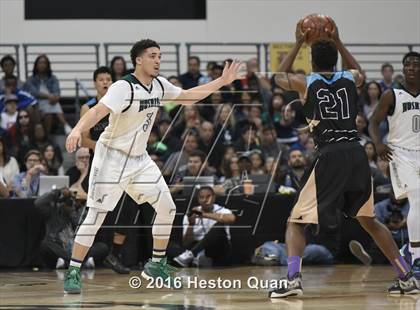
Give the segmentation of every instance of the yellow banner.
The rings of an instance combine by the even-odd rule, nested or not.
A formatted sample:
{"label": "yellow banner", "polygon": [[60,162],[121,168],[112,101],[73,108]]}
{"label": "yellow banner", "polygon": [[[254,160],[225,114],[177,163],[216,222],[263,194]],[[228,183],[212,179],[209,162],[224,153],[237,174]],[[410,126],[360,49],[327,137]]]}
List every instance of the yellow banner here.
{"label": "yellow banner", "polygon": [[[284,58],[289,52],[293,48],[294,43],[271,43],[269,46],[270,59],[271,69],[272,72],[278,72],[280,64]],[[307,74],[311,72],[310,49],[308,45],[304,44],[299,51],[293,65],[293,71],[299,70],[303,70]]]}

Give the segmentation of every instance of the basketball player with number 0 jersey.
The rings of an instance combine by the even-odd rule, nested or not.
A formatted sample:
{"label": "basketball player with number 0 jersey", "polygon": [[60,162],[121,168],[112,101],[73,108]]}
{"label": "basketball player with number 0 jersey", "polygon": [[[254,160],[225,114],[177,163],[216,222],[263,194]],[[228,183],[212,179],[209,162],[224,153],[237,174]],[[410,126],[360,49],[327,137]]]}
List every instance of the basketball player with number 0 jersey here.
{"label": "basketball player with number 0 jersey", "polygon": [[[404,56],[402,61],[403,65],[404,83],[401,89],[391,89],[383,95],[370,120],[369,131],[378,153],[381,158],[390,162],[390,170],[392,185],[396,199],[408,198],[410,208],[407,219],[407,224],[409,239],[409,247],[405,253],[406,259],[412,264],[413,272],[420,285],[420,54],[416,52],[409,52]],[[387,140],[387,145],[382,142],[379,131],[379,123],[387,117],[389,124],[389,132]]]}
{"label": "basketball player with number 0 jersey", "polygon": [[110,86],[104,97],[92,108],[88,110],[73,129],[66,141],[67,152],[74,152],[81,143],[81,134],[91,128],[109,113],[109,124],[99,138],[96,144],[90,175],[87,205],[89,209],[86,218],[79,228],[75,238],[70,266],[65,275],[64,288],[65,293],[81,293],[80,266],[97,233],[108,211],[113,210],[124,191],[139,204],[147,202],[155,209],[156,214],[152,229],[153,239],[153,257],[145,264],[142,276],[149,280],[153,278],[161,278],[166,284],[170,283],[176,269],[167,263],[166,250],[171,232],[176,209],[168,188],[158,167],[146,152],[147,142],[158,110],[165,102],[174,101],[181,104],[192,104],[205,98],[222,87],[241,77],[240,70],[242,64],[236,61],[225,65],[222,76],[206,84],[185,90],[175,86],[159,75],[161,60],[160,46],[153,40],[142,40],[133,45],[130,54],[135,73],[127,75]]}

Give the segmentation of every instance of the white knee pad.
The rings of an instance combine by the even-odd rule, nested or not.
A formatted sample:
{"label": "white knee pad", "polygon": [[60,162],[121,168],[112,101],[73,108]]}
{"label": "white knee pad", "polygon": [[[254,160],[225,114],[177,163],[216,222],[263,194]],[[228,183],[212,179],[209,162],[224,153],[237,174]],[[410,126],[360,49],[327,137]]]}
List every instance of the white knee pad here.
{"label": "white knee pad", "polygon": [[420,224],[419,226],[420,220],[420,190],[416,189],[415,190],[409,191],[407,194],[410,206],[410,209],[408,215],[407,221],[407,225],[409,236],[410,243],[411,242],[420,242]]}
{"label": "white knee pad", "polygon": [[97,232],[101,226],[106,216],[107,211],[102,210],[95,208],[89,208],[88,212],[85,219],[78,229],[77,233],[74,241],[77,243],[87,247],[91,247],[94,241]]}
{"label": "white knee pad", "polygon": [[161,192],[156,198],[154,202],[149,202],[153,207],[155,209],[156,215],[152,229],[153,237],[157,239],[168,239],[171,233],[173,221],[176,213],[176,207],[172,199],[170,192]]}

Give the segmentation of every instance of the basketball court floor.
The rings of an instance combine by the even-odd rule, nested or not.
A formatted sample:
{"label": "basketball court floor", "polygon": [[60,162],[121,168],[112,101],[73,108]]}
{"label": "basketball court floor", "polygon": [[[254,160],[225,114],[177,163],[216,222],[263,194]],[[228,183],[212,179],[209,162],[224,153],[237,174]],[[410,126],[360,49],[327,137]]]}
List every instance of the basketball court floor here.
{"label": "basketball court floor", "polygon": [[[386,290],[394,277],[392,267],[379,266],[369,267],[349,265],[340,265],[330,267],[304,267],[304,296],[300,299],[286,299],[270,301],[267,297],[267,288],[255,289],[255,286],[272,285],[268,280],[283,276],[287,268],[265,267],[244,267],[217,269],[182,269],[180,274],[191,289],[184,288],[176,290],[165,288],[145,288],[146,282],[139,288],[130,288],[139,285],[136,278],[129,283],[129,279],[140,275],[140,271],[134,271],[129,275],[118,275],[107,269],[83,272],[83,292],[79,295],[64,295],[63,284],[64,271],[0,272],[0,309],[145,309],[149,310],[166,309],[171,310],[252,309],[258,310],[281,309],[339,309],[389,309],[420,310],[420,295],[393,297],[387,295]],[[200,286],[212,286],[210,279],[216,285],[231,288],[200,288]]]}

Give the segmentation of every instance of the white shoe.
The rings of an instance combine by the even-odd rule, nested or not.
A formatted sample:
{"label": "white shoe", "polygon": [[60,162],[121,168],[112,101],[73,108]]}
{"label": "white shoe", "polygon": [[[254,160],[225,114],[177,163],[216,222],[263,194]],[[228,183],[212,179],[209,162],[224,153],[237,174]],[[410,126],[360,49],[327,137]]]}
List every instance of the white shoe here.
{"label": "white shoe", "polygon": [[66,267],[66,263],[64,259],[60,257],[60,258],[57,259],[56,265],[56,269],[64,269]]}
{"label": "white shoe", "polygon": [[205,256],[205,252],[203,249],[202,251],[198,253],[196,257],[195,256],[191,264],[195,267],[211,267],[213,263],[211,258]]}
{"label": "white shoe", "polygon": [[69,135],[71,132],[73,128],[68,124],[66,123],[64,126],[64,130],[66,135]]}
{"label": "white shoe", "polygon": [[174,261],[178,263],[180,266],[184,267],[188,267],[191,263],[194,258],[194,256],[192,252],[188,250],[187,250],[178,256],[174,258]]}
{"label": "white shoe", "polygon": [[89,257],[83,265],[84,268],[89,269],[94,269],[95,267],[95,263],[93,257]]}
{"label": "white shoe", "polygon": [[349,244],[349,248],[352,254],[361,261],[364,265],[368,266],[372,264],[372,259],[370,255],[366,252],[362,245],[362,244],[355,240],[351,240]]}

